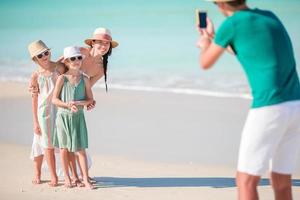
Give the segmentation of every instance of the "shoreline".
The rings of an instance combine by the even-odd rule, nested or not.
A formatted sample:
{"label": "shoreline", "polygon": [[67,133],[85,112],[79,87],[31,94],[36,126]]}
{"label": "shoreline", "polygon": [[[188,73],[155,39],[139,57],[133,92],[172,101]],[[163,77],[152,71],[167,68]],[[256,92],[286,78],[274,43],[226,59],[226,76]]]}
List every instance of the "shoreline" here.
{"label": "shoreline", "polygon": [[[198,96],[208,97],[225,98],[236,98],[240,99],[251,100],[252,98],[250,94],[248,93],[236,93],[213,90],[190,88],[163,87],[147,86],[135,86],[129,85],[113,84],[109,84],[109,89],[121,91],[144,92],[148,92],[163,93],[172,94]],[[27,84],[28,81],[24,80],[23,81],[19,80],[13,81],[15,80],[1,80],[0,78],[0,83],[3,84],[7,83],[12,84]],[[99,91],[105,89],[105,85],[103,83],[99,83],[94,86],[94,90]]]}

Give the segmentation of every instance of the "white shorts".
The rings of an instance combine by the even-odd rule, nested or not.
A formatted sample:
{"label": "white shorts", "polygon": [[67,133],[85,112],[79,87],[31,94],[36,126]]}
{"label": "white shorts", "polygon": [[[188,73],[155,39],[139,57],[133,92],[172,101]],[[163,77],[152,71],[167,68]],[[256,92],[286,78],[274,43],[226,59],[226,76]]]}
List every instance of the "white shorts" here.
{"label": "white shorts", "polygon": [[300,145],[300,101],[291,101],[283,103],[252,109],[249,111],[242,135],[239,153],[238,166],[238,171],[257,176],[261,176],[269,169],[271,171],[283,174],[292,174],[296,167]]}

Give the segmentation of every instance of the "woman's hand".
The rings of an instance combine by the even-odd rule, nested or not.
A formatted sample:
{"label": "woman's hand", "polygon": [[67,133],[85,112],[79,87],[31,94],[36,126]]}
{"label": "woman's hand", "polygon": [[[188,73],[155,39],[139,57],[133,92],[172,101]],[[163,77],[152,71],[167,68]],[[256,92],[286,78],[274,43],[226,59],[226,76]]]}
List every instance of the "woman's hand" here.
{"label": "woman's hand", "polygon": [[56,61],[56,63],[63,63],[63,61],[64,57],[62,56],[60,56]]}
{"label": "woman's hand", "polygon": [[88,105],[87,104],[87,109],[88,111],[93,109],[94,107],[95,109],[96,101],[94,99],[93,103],[92,103]]}

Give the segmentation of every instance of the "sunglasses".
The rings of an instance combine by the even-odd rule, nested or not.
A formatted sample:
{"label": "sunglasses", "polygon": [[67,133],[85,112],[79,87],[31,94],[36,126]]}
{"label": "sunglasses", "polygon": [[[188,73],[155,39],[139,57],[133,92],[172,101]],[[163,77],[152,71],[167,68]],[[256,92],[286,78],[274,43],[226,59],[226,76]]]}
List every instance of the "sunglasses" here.
{"label": "sunglasses", "polygon": [[72,57],[68,58],[71,59],[69,60],[73,62],[74,61],[77,59],[78,60],[82,60],[84,58],[81,56],[75,56],[77,57]]}
{"label": "sunglasses", "polygon": [[39,59],[40,59],[44,56],[48,56],[49,55],[49,51],[46,51],[42,53],[37,55],[36,57]]}
{"label": "sunglasses", "polygon": [[110,45],[110,42],[108,41],[97,40],[93,40],[94,43],[97,44],[101,45],[102,46]]}

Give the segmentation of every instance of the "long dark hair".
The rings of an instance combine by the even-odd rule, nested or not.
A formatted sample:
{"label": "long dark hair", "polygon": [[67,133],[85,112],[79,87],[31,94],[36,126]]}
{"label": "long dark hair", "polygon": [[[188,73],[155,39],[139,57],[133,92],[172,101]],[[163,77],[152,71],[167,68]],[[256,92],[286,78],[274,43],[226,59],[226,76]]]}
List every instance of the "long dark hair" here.
{"label": "long dark hair", "polygon": [[105,84],[106,92],[108,91],[107,82],[107,71],[108,57],[111,55],[112,51],[112,46],[110,43],[110,47],[108,51],[105,55],[104,54],[102,58],[103,60],[103,64],[104,74]]}

